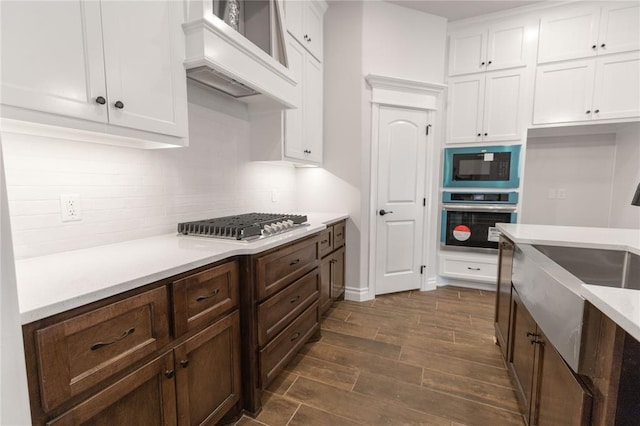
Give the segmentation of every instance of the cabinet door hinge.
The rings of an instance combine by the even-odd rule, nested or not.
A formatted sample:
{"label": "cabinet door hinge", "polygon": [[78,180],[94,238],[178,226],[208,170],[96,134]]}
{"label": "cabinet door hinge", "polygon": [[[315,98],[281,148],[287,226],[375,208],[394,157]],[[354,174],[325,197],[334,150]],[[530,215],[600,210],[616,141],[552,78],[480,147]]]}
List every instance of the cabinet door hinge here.
{"label": "cabinet door hinge", "polygon": [[420,274],[423,274],[425,269],[426,269],[426,265],[421,265],[420,268]]}
{"label": "cabinet door hinge", "polygon": [[433,126],[430,124],[429,123],[426,127],[426,135],[429,135],[430,133],[430,128]]}

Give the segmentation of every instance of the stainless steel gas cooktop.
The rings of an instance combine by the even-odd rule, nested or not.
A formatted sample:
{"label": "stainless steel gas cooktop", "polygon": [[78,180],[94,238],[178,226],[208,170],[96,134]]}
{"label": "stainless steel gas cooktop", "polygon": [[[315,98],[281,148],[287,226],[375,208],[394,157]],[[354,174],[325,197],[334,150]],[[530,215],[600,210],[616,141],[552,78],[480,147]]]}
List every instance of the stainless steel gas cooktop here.
{"label": "stainless steel gas cooktop", "polygon": [[182,223],[178,223],[178,233],[185,235],[190,235],[238,240],[250,240],[279,234],[293,230],[307,225],[307,216],[303,215],[299,215],[264,213],[249,213],[244,214]]}

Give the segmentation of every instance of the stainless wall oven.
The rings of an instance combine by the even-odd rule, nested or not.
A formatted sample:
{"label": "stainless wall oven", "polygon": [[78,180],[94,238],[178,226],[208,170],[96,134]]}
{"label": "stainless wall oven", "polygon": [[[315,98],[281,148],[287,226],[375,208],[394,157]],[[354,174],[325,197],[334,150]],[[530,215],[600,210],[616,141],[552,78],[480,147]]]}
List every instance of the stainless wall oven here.
{"label": "stainless wall oven", "polygon": [[495,227],[496,223],[515,223],[517,219],[516,206],[518,196],[517,192],[501,193],[458,193],[444,191],[443,196],[443,205],[441,223],[441,245],[446,247],[477,251],[490,251],[497,250],[500,233]]}
{"label": "stainless wall oven", "polygon": [[520,144],[510,146],[492,146],[457,148],[446,148],[444,152],[444,166],[443,187],[517,188],[519,184],[519,174]]}

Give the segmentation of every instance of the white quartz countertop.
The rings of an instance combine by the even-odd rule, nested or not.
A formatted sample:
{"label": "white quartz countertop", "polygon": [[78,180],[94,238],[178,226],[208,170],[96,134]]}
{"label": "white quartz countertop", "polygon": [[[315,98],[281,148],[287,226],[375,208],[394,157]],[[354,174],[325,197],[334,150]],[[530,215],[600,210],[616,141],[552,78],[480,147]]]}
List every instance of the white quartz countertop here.
{"label": "white quartz countertop", "polygon": [[[579,227],[518,224],[496,224],[497,228],[507,237],[517,244],[530,244],[551,245],[569,247],[593,248],[628,251],[640,255],[640,230],[630,229]],[[628,333],[640,341],[640,290],[615,288],[585,284],[581,286],[580,294]]]}
{"label": "white quartz countertop", "polygon": [[25,324],[188,271],[232,256],[256,254],[313,234],[326,228],[326,224],[348,218],[348,214],[336,213],[307,213],[309,226],[266,238],[248,242],[179,235],[175,233],[38,257],[15,261],[21,322]]}

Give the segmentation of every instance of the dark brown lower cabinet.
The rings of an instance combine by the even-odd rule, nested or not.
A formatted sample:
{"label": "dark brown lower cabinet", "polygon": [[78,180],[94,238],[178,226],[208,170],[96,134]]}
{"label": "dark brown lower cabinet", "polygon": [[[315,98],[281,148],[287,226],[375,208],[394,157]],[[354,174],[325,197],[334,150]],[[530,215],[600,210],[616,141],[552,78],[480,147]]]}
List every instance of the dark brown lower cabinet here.
{"label": "dark brown lower cabinet", "polygon": [[236,311],[191,337],[174,349],[175,358],[178,419],[178,425],[193,425],[214,424],[224,416],[240,399],[241,374],[240,370],[239,313]]}
{"label": "dark brown lower cabinet", "polygon": [[590,425],[592,397],[582,380],[570,369],[545,336],[523,304],[516,290],[512,289],[510,341],[508,364],[511,375],[516,385],[516,389],[522,413],[528,425],[550,425],[555,426]]}
{"label": "dark brown lower cabinet", "polygon": [[343,246],[321,259],[320,267],[320,312],[323,313],[330,307],[333,302],[343,296],[345,289],[345,247]]}
{"label": "dark brown lower cabinet", "polygon": [[511,291],[512,283],[511,283],[513,264],[514,247],[513,243],[503,236],[501,236],[499,246],[499,255],[498,272],[496,293],[495,316],[495,325],[494,323],[496,341],[500,348],[505,359],[508,359],[508,336],[510,315],[511,303]]}
{"label": "dark brown lower cabinet", "polygon": [[141,367],[77,405],[58,417],[46,423],[48,425],[64,426],[81,424],[86,425],[102,425],[106,426],[131,424],[144,425],[176,425],[176,394],[174,373],[174,358],[172,352],[168,352]]}

